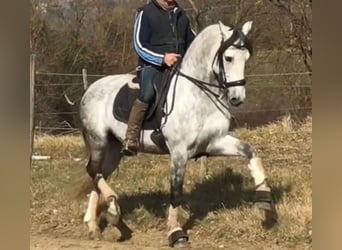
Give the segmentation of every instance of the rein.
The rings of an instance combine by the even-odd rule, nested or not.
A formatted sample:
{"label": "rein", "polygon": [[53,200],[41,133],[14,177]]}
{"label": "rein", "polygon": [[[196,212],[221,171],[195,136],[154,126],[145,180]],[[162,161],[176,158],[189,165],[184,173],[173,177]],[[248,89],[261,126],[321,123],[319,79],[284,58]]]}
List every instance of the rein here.
{"label": "rein", "polygon": [[208,92],[217,98],[220,96],[220,95],[214,92],[206,86],[214,87],[215,88],[222,89],[222,86],[205,82],[201,80],[199,80],[190,76],[185,74],[178,69],[177,70],[177,74],[184,77],[189,80],[201,89],[206,91]]}
{"label": "rein", "polygon": [[[222,96],[218,94],[213,91],[209,88],[206,86],[209,86],[221,89],[223,88],[221,86],[209,83],[196,79],[185,74],[178,70],[177,69],[177,74],[184,77],[189,80],[193,83],[199,88],[213,101],[210,95],[208,95],[208,93],[214,96],[215,100],[219,103],[220,103],[228,112],[229,108],[226,104],[227,103],[222,102],[221,97]],[[223,112],[219,106],[214,102],[214,103],[221,112],[223,113]],[[232,87],[234,86],[229,86]],[[173,101],[174,103],[174,100]]]}

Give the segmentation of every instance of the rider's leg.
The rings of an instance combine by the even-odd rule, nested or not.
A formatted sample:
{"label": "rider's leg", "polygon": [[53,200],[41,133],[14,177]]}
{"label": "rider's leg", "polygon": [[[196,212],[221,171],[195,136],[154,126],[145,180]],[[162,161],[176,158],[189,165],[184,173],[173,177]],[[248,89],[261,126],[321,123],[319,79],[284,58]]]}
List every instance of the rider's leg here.
{"label": "rider's leg", "polygon": [[154,77],[158,71],[155,67],[151,66],[145,66],[142,70],[140,78],[140,93],[138,99],[134,103],[131,110],[128,122],[128,127],[126,133],[126,137],[123,143],[123,147],[122,152],[126,155],[135,155],[138,150],[138,145],[140,132],[143,121],[149,106],[153,101],[155,97],[155,91],[153,87],[153,81]]}

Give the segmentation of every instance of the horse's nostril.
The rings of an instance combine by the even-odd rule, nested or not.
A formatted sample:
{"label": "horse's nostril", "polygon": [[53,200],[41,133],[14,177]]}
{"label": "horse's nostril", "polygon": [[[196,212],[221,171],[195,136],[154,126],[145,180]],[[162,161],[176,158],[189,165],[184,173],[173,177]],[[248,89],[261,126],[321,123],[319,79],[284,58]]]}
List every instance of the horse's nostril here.
{"label": "horse's nostril", "polygon": [[230,103],[235,106],[237,106],[243,103],[242,102],[239,98],[238,98],[234,97],[230,99]]}
{"label": "horse's nostril", "polygon": [[234,104],[241,102],[240,101],[238,98],[234,97],[232,98],[231,99],[231,103]]}

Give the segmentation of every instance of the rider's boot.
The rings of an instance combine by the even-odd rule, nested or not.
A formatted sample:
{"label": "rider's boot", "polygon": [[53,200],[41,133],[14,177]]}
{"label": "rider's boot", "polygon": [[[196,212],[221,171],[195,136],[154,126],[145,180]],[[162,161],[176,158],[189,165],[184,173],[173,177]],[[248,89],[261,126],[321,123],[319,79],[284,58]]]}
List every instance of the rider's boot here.
{"label": "rider's boot", "polygon": [[122,153],[125,155],[130,156],[136,155],[138,150],[139,137],[142,124],[149,105],[137,99],[137,100],[134,101],[130,114],[128,122],[128,126],[125,139],[123,143]]}

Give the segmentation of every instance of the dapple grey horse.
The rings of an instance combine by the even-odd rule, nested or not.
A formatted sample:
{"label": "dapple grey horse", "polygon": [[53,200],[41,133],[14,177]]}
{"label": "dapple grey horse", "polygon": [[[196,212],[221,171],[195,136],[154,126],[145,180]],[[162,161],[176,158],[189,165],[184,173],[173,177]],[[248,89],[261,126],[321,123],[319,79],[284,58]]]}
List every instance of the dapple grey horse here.
{"label": "dapple grey horse", "polygon": [[[186,246],[188,237],[181,227],[178,218],[178,212],[182,199],[183,183],[187,161],[200,155],[215,156],[245,156],[249,161],[248,167],[256,185],[256,201],[263,205],[263,209],[268,210],[272,208],[271,190],[267,182],[263,165],[255,150],[248,144],[232,136],[229,132],[231,116],[229,110],[231,106],[237,106],[245,101],[246,96],[244,74],[245,64],[251,55],[252,48],[246,36],[251,28],[252,22],[248,21],[240,29],[227,26],[220,22],[207,27],[199,33],[189,48],[175,74],[172,78],[165,106],[173,106],[172,112],[163,118],[163,125],[160,129],[164,137],[170,156],[171,181],[170,202],[167,221],[168,229],[168,237],[170,245],[176,247]],[[87,171],[92,180],[93,189],[90,194],[88,206],[84,219],[88,226],[90,236],[95,237],[100,233],[98,224],[96,220],[96,210],[99,203],[99,196],[103,196],[107,204],[107,217],[112,224],[118,224],[121,218],[117,195],[108,184],[107,180],[110,175],[117,167],[122,157],[121,149],[127,125],[115,119],[113,115],[113,101],[121,87],[132,80],[134,74],[123,74],[104,77],[94,82],[86,91],[81,99],[80,112],[84,138],[90,154],[90,159],[87,166]],[[140,152],[159,154],[165,153],[158,148],[150,138],[152,131],[141,131]]]}

